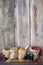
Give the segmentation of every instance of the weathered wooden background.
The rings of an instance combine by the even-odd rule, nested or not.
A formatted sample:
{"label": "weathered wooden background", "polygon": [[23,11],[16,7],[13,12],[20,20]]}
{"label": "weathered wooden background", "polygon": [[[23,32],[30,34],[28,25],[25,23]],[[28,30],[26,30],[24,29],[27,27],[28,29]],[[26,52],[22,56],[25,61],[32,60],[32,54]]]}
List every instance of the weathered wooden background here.
{"label": "weathered wooden background", "polygon": [[0,51],[5,47],[11,48],[13,46],[18,46],[25,47],[26,45],[30,45],[28,46],[33,45],[37,45],[41,47],[43,47],[43,0],[0,0]]}
{"label": "weathered wooden background", "polygon": [[41,47],[43,47],[43,0],[32,0],[31,9],[31,44],[33,45],[37,45]]}

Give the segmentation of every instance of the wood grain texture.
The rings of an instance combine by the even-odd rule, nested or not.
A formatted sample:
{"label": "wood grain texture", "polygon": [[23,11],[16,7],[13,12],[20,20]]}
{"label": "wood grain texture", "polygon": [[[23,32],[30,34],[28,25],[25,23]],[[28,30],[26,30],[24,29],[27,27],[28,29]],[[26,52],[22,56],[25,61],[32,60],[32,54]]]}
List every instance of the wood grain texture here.
{"label": "wood grain texture", "polygon": [[41,47],[43,47],[43,0],[0,0],[0,51],[5,47],[19,46],[24,47],[27,45],[30,45],[28,46],[33,45],[37,45]]}
{"label": "wood grain texture", "polygon": [[19,37],[20,45],[18,46],[24,47],[28,44],[29,46],[30,42],[29,35],[30,37],[29,32],[29,0],[25,1],[27,0],[21,0],[23,1],[19,0],[18,3],[18,7],[19,19]]}
{"label": "wood grain texture", "polygon": [[[7,47],[10,48],[16,45],[17,46],[25,47],[27,44],[30,45],[30,35],[29,36],[30,32],[29,31],[31,30],[29,28],[31,27],[29,26],[29,0],[26,1],[26,0],[2,0],[2,1],[0,1],[3,4],[0,4],[0,12],[1,13],[0,16],[1,18],[0,18],[0,28],[1,28],[1,30],[0,31],[1,31],[0,33],[1,36],[0,36],[0,40],[2,40],[0,41],[0,50],[2,50],[2,48]],[[1,30],[2,30],[2,31]]]}
{"label": "wood grain texture", "polygon": [[[33,45],[37,45],[41,47],[43,47],[43,0],[32,0],[31,9],[31,44]],[[35,7],[34,8],[34,6],[35,6]],[[36,14],[35,15],[35,13],[36,13]]]}

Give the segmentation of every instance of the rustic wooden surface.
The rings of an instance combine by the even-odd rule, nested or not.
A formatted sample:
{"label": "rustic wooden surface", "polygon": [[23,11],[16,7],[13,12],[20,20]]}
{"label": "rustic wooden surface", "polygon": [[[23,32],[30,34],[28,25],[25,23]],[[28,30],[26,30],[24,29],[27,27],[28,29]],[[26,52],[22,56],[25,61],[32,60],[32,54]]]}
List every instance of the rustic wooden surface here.
{"label": "rustic wooden surface", "polygon": [[32,0],[31,9],[31,44],[33,45],[37,45],[41,47],[43,47],[43,0]]}
{"label": "rustic wooden surface", "polygon": [[19,46],[24,47],[28,44],[29,46],[32,45],[37,45],[41,47],[43,47],[43,0],[0,0],[0,51],[5,47]]}
{"label": "rustic wooden surface", "polygon": [[30,29],[29,22],[30,24],[29,19],[29,0],[25,1],[27,0],[8,0],[4,1],[6,0],[1,0],[0,3],[1,1],[0,6],[0,50],[5,47],[8,47],[9,48],[16,45],[17,46],[25,47],[27,44],[30,45]]}

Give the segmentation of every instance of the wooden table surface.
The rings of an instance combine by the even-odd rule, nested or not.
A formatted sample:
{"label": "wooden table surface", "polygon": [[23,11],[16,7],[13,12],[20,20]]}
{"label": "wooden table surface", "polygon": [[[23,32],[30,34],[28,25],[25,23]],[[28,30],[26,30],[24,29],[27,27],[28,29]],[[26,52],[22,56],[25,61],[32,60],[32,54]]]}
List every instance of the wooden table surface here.
{"label": "wooden table surface", "polygon": [[43,62],[35,63],[31,62],[33,63],[26,62],[22,63],[19,62],[9,63],[2,62],[4,63],[0,63],[0,65],[43,65]]}

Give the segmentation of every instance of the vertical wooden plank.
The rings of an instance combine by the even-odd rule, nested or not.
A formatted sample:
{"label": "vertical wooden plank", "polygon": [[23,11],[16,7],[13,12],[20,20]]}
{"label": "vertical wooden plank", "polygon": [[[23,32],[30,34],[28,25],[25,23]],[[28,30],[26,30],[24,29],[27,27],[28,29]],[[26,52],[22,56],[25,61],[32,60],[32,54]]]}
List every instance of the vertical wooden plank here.
{"label": "vertical wooden plank", "polygon": [[42,23],[43,19],[43,0],[32,0],[31,9],[31,43],[32,45],[36,45],[42,47],[43,47],[43,21]]}
{"label": "vertical wooden plank", "polygon": [[15,31],[15,45],[19,47],[20,46],[20,42],[19,33],[19,0],[16,0],[16,7],[15,11],[16,21],[16,25],[17,27]]}
{"label": "vertical wooden plank", "polygon": [[[5,43],[4,41],[5,47],[6,47],[10,48],[14,46],[15,46],[15,38],[14,40],[15,32],[15,13],[14,15],[15,11],[15,1],[13,0],[8,0],[9,4],[8,2],[7,5],[6,2],[8,1],[4,2],[3,6],[4,5],[4,12],[6,12],[2,15],[4,15],[4,28],[3,26],[4,33],[4,37]],[[6,11],[7,9],[7,13]],[[6,4],[6,6],[5,5]]]}
{"label": "vertical wooden plank", "polygon": [[35,40],[35,34],[34,23],[34,15],[35,17],[34,12],[34,8],[33,10],[35,1],[34,0],[30,1],[32,2],[31,5],[31,45],[34,45],[36,43]]}
{"label": "vertical wooden plank", "polygon": [[2,0],[0,2],[0,52],[1,52],[4,46],[3,41],[3,37],[4,39],[3,34],[3,13],[2,12],[3,4]]}
{"label": "vertical wooden plank", "polygon": [[20,44],[21,47],[25,47],[26,45],[30,45],[30,39],[29,30],[30,32],[29,27],[29,0],[25,1],[27,0],[19,0],[18,3],[19,15],[19,32]]}
{"label": "vertical wooden plank", "polygon": [[37,30],[38,34],[37,39],[38,40],[37,43],[39,44],[36,44],[42,48],[43,48],[43,0],[39,1],[41,0],[38,0],[37,5],[37,10],[38,8],[37,13],[37,23],[38,27]]}

